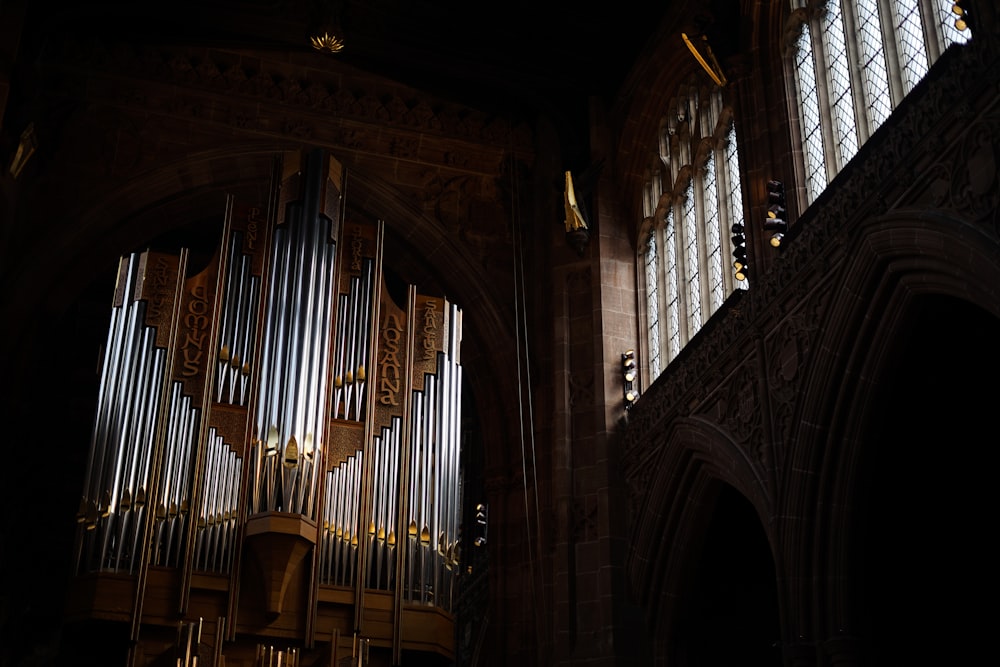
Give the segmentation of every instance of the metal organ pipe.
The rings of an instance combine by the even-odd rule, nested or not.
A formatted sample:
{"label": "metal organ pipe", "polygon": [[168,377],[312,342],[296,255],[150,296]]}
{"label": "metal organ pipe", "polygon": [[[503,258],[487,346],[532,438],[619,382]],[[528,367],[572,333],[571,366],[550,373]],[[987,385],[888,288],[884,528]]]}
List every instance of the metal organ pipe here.
{"label": "metal organ pipe", "polygon": [[238,511],[239,487],[242,476],[242,460],[214,429],[210,427],[204,476],[207,482],[202,489],[195,554],[196,569],[205,571],[228,572],[231,565],[232,538]]}
{"label": "metal organ pipe", "polygon": [[423,389],[411,392],[409,470],[407,485],[407,515],[403,524],[406,528],[404,576],[402,591],[404,600],[437,605],[450,609],[453,580],[458,574],[458,535],[462,501],[460,454],[461,450],[461,397],[462,375],[458,355],[461,326],[461,310],[451,305],[446,320],[449,339],[443,352],[438,352],[435,373],[424,374]]}
{"label": "metal organ pipe", "polygon": [[344,342],[347,334],[347,326],[349,302],[349,297],[346,293],[338,296],[336,341],[337,351],[335,357],[334,377],[333,416],[340,417],[340,406],[343,400],[345,388],[344,367],[346,355]]}
{"label": "metal organ pipe", "polygon": [[215,398],[217,402],[244,406],[247,400],[247,383],[251,367],[251,358],[254,353],[253,342],[257,328],[256,312],[260,294],[260,278],[252,274],[251,258],[241,251],[244,243],[244,233],[235,231],[230,238],[230,251],[226,269],[219,335],[219,348],[217,366]]}
{"label": "metal organ pipe", "polygon": [[336,348],[334,373],[335,383],[333,406],[333,417],[359,421],[363,420],[362,409],[368,372],[365,361],[370,358],[371,351],[372,303],[374,295],[373,262],[370,258],[363,258],[359,275],[350,277],[348,292],[338,296]]}
{"label": "metal organ pipe", "polygon": [[176,565],[182,546],[189,505],[189,493],[192,462],[192,450],[200,417],[198,409],[193,407],[191,397],[183,394],[183,385],[179,382],[174,385],[173,397],[170,404],[171,421],[166,444],[166,457],[167,467],[164,473],[161,494],[155,517],[158,538],[153,562],[158,565]]}
{"label": "metal organ pipe", "polygon": [[119,287],[122,303],[113,307],[102,367],[101,382],[81,505],[78,520],[85,530],[79,539],[77,566],[80,570],[134,568],[137,540],[145,510],[154,427],[158,420],[159,393],[165,370],[166,351],[155,346],[155,331],[145,324],[146,303],[137,297],[143,266],[143,257],[134,253],[120,262]]}
{"label": "metal organ pipe", "polygon": [[315,211],[315,206],[289,204],[286,224],[274,236],[272,289],[268,298],[264,340],[270,349],[262,366],[259,383],[261,400],[256,423],[258,433],[267,433],[261,483],[265,503],[256,511],[280,511],[314,516],[317,476],[312,466],[322,446],[325,418],[326,373],[331,337],[330,318],[336,244],[332,239],[331,221]]}
{"label": "metal organ pipe", "polygon": [[353,366],[354,370],[354,379],[357,384],[354,405],[356,418],[361,420],[361,410],[364,396],[365,382],[367,373],[366,362],[369,358],[371,346],[371,310],[374,284],[372,279],[373,261],[367,258],[362,263],[362,273],[359,285],[360,310],[358,324],[359,328],[357,348]]}
{"label": "metal organ pipe", "polygon": [[398,498],[398,467],[400,452],[400,431],[402,423],[400,418],[394,417],[390,426],[383,427],[381,435],[375,437],[373,450],[377,459],[374,468],[374,492],[369,529],[369,537],[372,548],[370,556],[374,565],[369,571],[368,584],[370,588],[388,590],[392,585],[396,539],[395,524],[397,520]]}

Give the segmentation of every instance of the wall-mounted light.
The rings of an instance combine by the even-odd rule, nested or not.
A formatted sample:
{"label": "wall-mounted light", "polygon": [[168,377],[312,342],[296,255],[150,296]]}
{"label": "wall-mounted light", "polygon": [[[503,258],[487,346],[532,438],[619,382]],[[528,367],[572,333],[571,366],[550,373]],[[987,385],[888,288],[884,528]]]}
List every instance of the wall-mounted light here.
{"label": "wall-mounted light", "polygon": [[637,370],[634,351],[630,349],[621,355],[622,362],[623,394],[626,410],[630,409],[637,399],[639,395],[635,385],[637,377]]}
{"label": "wall-mounted light", "polygon": [[766,218],[763,225],[765,231],[771,232],[770,244],[774,247],[780,247],[788,226],[784,184],[776,180],[768,180],[767,185],[768,208]]}
{"label": "wall-mounted light", "polygon": [[956,0],[952,8],[952,10],[956,17],[954,24],[956,29],[963,32],[971,28],[972,22],[968,11],[965,7],[967,0]]}
{"label": "wall-mounted light", "polygon": [[478,547],[484,546],[487,542],[488,520],[488,504],[484,503],[477,503],[475,510],[475,535],[473,541],[474,545]]}
{"label": "wall-mounted light", "polygon": [[747,280],[749,271],[747,262],[745,242],[744,225],[737,223],[731,227],[732,236],[731,240],[734,248],[732,252],[734,259],[733,265],[735,279],[741,282]]}

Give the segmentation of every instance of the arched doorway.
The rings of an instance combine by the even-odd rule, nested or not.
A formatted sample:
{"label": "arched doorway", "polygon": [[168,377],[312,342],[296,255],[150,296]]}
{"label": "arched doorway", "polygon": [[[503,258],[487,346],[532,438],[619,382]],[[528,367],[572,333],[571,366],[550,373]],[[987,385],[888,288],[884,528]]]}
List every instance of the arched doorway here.
{"label": "arched doorway", "polygon": [[768,543],[756,512],[750,502],[732,487],[720,484],[710,519],[705,529],[701,549],[691,551],[695,555],[689,562],[684,600],[678,610],[678,624],[670,664],[703,667],[720,667],[728,665],[781,665],[779,616],[774,563]]}
{"label": "arched doorway", "polygon": [[911,306],[871,411],[875,417],[865,441],[860,509],[857,513],[859,545],[855,554],[860,590],[857,601],[870,664],[904,664],[908,662],[955,662],[961,655],[971,658],[982,650],[977,639],[989,635],[981,609],[992,597],[991,548],[995,523],[995,496],[991,488],[992,468],[987,464],[997,440],[992,417],[997,407],[994,381],[1000,373],[1000,361],[994,351],[1000,332],[1000,320],[966,302],[943,296],[921,296]]}

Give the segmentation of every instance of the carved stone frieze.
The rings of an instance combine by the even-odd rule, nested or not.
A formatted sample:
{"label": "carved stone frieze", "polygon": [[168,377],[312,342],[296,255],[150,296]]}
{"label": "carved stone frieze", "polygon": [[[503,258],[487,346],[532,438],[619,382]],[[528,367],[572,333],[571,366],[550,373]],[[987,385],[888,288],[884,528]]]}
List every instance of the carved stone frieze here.
{"label": "carved stone frieze", "polygon": [[747,363],[738,366],[725,383],[719,387],[718,398],[718,421],[730,435],[731,439],[746,452],[752,454],[750,450],[753,442],[759,440],[759,433],[762,423],[762,416],[759,409],[758,384],[756,380],[760,372],[759,365],[748,359]]}
{"label": "carved stone frieze", "polygon": [[[799,397],[803,395],[803,389],[813,363],[817,339],[821,333],[820,323],[830,291],[821,289],[808,294],[805,286],[800,286],[790,291],[792,295],[787,302],[798,305],[794,312],[780,322],[766,340],[766,391],[768,395],[768,407],[775,442],[789,442],[793,434]],[[780,448],[774,452],[775,465],[780,465],[785,451]]]}
{"label": "carved stone frieze", "polygon": [[529,126],[435,99],[392,82],[337,66],[320,68],[263,59],[238,51],[109,44],[91,40],[62,46],[47,53],[39,71],[58,82],[58,106],[72,110],[68,121],[89,130],[60,133],[86,145],[58,148],[60,158],[73,173],[95,181],[80,188],[93,193],[117,187],[108,177],[141,172],[182,156],[271,141],[278,145],[306,143],[328,147],[380,176],[423,212],[440,220],[486,264],[496,261],[498,244],[509,244],[509,215],[497,201],[498,175],[513,156],[519,164],[533,164],[533,135]]}
{"label": "carved stone frieze", "polygon": [[75,71],[92,77],[99,73],[116,79],[127,78],[189,87],[228,97],[235,96],[292,105],[295,114],[302,112],[331,112],[339,119],[350,118],[358,121],[377,120],[379,124],[463,138],[473,142],[511,147],[523,157],[532,154],[530,129],[523,125],[514,126],[506,119],[463,107],[432,101],[423,95],[392,83],[349,70],[339,71],[295,65],[277,61],[271,62],[236,51],[205,49],[173,49],[90,42],[63,43],[61,52],[48,55],[46,66],[65,71]]}
{"label": "carved stone frieze", "polygon": [[959,142],[937,153],[937,160],[930,166],[922,179],[909,181],[912,186],[907,194],[913,197],[913,202],[923,206],[954,211],[963,217],[984,225],[994,237],[1000,236],[998,213],[1000,206],[1000,192],[996,186],[1000,177],[1000,110],[993,108],[968,124],[968,130]]}

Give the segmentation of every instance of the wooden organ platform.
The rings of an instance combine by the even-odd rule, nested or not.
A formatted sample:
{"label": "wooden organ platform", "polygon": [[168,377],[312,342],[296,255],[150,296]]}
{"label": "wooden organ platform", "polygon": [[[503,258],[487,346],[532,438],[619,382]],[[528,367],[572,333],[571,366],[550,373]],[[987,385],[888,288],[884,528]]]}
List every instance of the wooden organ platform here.
{"label": "wooden organ platform", "polygon": [[119,625],[128,636],[127,665],[350,665],[451,664],[455,653],[455,599],[463,574],[460,534],[464,509],[461,446],[461,310],[443,297],[423,295],[409,285],[403,302],[386,288],[382,263],[384,224],[350,219],[344,203],[344,169],[331,155],[316,149],[277,158],[269,204],[263,208],[228,199],[220,246],[207,267],[192,274],[188,251],[136,253],[122,259],[114,295],[91,446],[78,519],[74,581],[69,600],[71,616]]}

